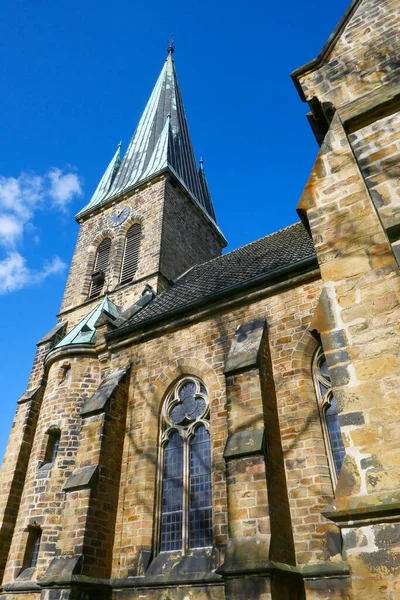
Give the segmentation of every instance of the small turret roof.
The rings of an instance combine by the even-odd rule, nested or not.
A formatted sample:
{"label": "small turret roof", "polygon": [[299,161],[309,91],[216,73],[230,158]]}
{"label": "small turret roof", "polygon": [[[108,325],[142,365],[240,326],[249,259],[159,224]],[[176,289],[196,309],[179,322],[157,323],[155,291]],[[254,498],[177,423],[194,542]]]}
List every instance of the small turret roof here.
{"label": "small turret roof", "polygon": [[94,343],[96,338],[96,330],[95,325],[97,320],[103,311],[107,313],[116,319],[120,316],[120,312],[116,305],[106,296],[102,302],[95,307],[54,347],[57,348],[73,344],[83,344]]}
{"label": "small turret roof", "polygon": [[207,214],[215,221],[215,215],[208,187],[205,182],[204,174],[198,173],[175,67],[171,51],[168,56],[122,162],[117,164],[119,156],[114,156],[90,202],[79,214],[97,206],[114,197],[118,197],[138,183],[168,168],[181,182]]}

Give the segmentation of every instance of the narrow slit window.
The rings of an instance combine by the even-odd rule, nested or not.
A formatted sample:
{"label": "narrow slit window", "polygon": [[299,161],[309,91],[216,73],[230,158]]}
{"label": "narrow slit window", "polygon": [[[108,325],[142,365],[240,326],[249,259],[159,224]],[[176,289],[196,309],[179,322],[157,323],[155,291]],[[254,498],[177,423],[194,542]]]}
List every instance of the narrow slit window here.
{"label": "narrow slit window", "polygon": [[212,546],[212,500],[211,477],[211,450],[209,428],[209,403],[205,387],[196,377],[184,377],[175,387],[164,402],[161,429],[161,439],[159,465],[160,480],[159,497],[159,531],[157,552],[180,551],[184,554],[195,548],[203,548]]}
{"label": "narrow slit window", "polygon": [[62,433],[58,430],[48,432],[48,441],[44,460],[44,464],[53,464],[57,456],[60,440],[61,434]]}
{"label": "narrow slit window", "polygon": [[319,409],[324,437],[333,483],[336,484],[342,465],[345,455],[345,449],[341,431],[338,411],[336,405],[327,363],[322,347],[320,345],[315,354],[313,364],[313,369],[314,383],[317,396]]}
{"label": "narrow slit window", "polygon": [[100,295],[103,289],[108,267],[110,250],[111,246],[111,238],[105,238],[100,244],[97,250],[94,269],[91,278],[91,284],[89,296],[94,297]]}
{"label": "narrow slit window", "polygon": [[120,283],[126,283],[132,280],[136,273],[138,266],[140,248],[141,234],[141,224],[136,223],[131,226],[126,235],[125,242],[121,273]]}
{"label": "narrow slit window", "polygon": [[29,529],[28,540],[25,556],[24,563],[24,569],[29,568],[35,568],[37,565],[39,554],[42,530],[38,527]]}

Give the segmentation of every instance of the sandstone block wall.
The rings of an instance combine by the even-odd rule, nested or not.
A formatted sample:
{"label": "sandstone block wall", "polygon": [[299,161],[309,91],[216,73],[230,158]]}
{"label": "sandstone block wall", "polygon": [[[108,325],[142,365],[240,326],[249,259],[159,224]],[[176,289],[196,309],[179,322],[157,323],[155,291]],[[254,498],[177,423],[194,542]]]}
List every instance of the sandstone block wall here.
{"label": "sandstone block wall", "polygon": [[[281,430],[283,453],[288,475],[289,502],[298,564],[329,561],[326,533],[333,528],[320,513],[332,498],[332,488],[311,372],[311,359],[317,344],[307,329],[320,293],[320,286],[317,282],[304,285],[266,300],[147,341],[121,352],[114,365],[132,360],[132,379],[127,421],[127,430],[123,460],[124,468],[121,479],[120,502],[114,551],[114,577],[124,577],[136,572],[140,550],[151,550],[152,538],[158,439],[158,418],[162,400],[169,387],[182,374],[192,374],[201,378],[209,390],[211,405],[211,432],[213,465],[214,538],[222,557],[228,538],[228,530],[225,463],[223,453],[228,433],[225,377],[223,373],[227,353],[236,327],[250,320],[266,317],[269,325],[269,341]],[[242,393],[231,408],[242,424],[246,423],[246,405],[249,405],[252,426],[257,426],[257,415],[252,407],[252,395],[247,399]],[[257,517],[246,512],[237,524],[241,531],[257,528]],[[258,501],[253,498],[255,508]]]}
{"label": "sandstone block wall", "polygon": [[[28,527],[33,521],[42,527],[41,551],[38,562],[37,576],[43,576],[50,562],[54,558],[60,529],[61,519],[65,505],[65,494],[62,488],[74,469],[81,428],[80,408],[87,397],[96,389],[99,382],[100,369],[97,361],[92,361],[88,358],[81,357],[71,360],[70,372],[67,378],[63,379],[65,373],[60,364],[54,363],[50,368],[33,444],[29,459],[25,481],[3,583],[15,580],[22,569],[28,534]],[[48,439],[48,431],[51,426],[57,427],[61,432],[60,444],[56,460],[51,469],[40,468],[43,461]]]}
{"label": "sandstone block wall", "polygon": [[331,102],[336,108],[379,88],[384,84],[395,79],[399,74],[398,51],[400,44],[400,8],[398,0],[364,0],[360,2],[354,2],[356,9],[326,61],[317,69],[311,69],[300,76],[300,83],[307,102],[316,95],[321,102]]}
{"label": "sandstone block wall", "polygon": [[[346,456],[335,492],[335,500],[324,514],[341,525],[352,575],[353,598],[360,598],[367,593],[372,597],[393,599],[397,597],[398,569],[395,554],[396,543],[388,539],[386,544],[377,540],[376,533],[370,524],[374,519],[386,523],[384,514],[393,502],[391,494],[397,490],[398,445],[394,442],[393,433],[398,427],[398,419],[393,410],[393,391],[398,384],[400,340],[396,326],[399,317],[400,283],[397,264],[379,215],[372,173],[381,170],[386,153],[390,157],[392,150],[384,144],[390,134],[375,134],[376,140],[384,142],[377,155],[370,151],[372,138],[363,146],[360,133],[349,138],[338,112],[325,139],[299,206],[307,214],[320,264],[323,287],[321,302],[322,319],[320,329],[332,380],[346,447]],[[368,128],[370,132],[386,124],[383,118]],[[392,561],[384,577],[380,565]],[[393,179],[385,188],[397,185]]]}

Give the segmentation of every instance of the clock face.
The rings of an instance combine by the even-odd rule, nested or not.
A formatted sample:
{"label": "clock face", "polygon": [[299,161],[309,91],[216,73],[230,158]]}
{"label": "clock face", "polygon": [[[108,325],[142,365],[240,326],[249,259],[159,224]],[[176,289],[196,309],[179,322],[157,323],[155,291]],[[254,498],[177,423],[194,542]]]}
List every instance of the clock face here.
{"label": "clock face", "polygon": [[116,209],[114,213],[111,215],[110,222],[113,227],[117,226],[121,224],[126,220],[130,213],[130,208],[128,207],[121,207]]}

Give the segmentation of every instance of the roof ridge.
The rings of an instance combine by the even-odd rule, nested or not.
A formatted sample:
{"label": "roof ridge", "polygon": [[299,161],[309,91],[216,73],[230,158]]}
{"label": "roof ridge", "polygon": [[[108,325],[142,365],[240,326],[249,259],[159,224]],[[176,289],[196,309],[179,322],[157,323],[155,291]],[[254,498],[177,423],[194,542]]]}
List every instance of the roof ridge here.
{"label": "roof ridge", "polygon": [[[191,310],[197,303],[241,289],[245,286],[251,286],[266,281],[268,277],[277,278],[279,274],[303,273],[304,269],[316,271],[317,262],[314,245],[304,225],[299,221],[219,257],[210,260],[189,269],[169,287],[162,292],[142,311],[128,320],[122,328],[133,327],[140,323],[145,323],[152,319],[163,318],[175,311]],[[233,252],[237,253],[234,258],[228,258]]]}
{"label": "roof ridge", "polygon": [[[244,248],[249,247],[260,242],[260,241],[268,238],[278,234],[297,225],[302,224],[301,221],[297,221],[297,222],[264,236],[237,248],[233,249],[226,253],[199,264],[193,266],[192,268],[200,267],[204,265],[221,259],[227,256]],[[181,275],[178,279],[183,276],[186,272]]]}

